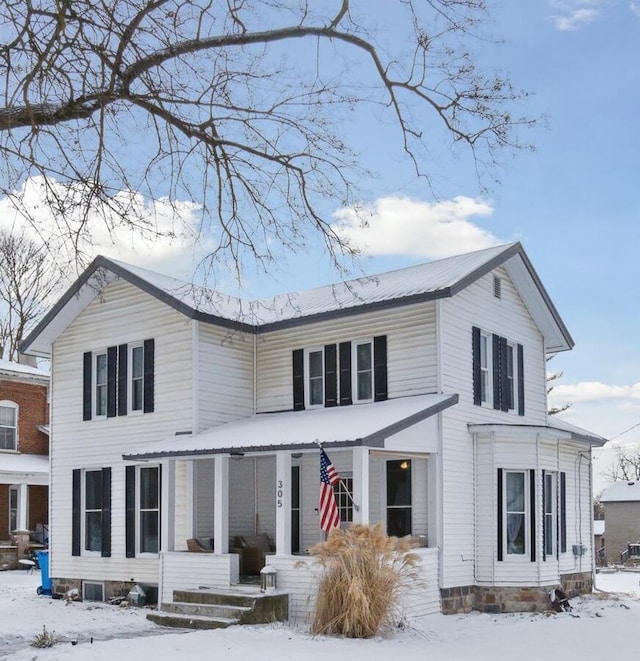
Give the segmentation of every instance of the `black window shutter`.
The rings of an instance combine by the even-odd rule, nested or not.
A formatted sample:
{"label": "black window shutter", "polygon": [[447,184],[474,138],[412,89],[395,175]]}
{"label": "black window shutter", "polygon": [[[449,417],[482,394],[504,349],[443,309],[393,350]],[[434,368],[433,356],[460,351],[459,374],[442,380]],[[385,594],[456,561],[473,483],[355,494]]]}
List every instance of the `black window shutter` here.
{"label": "black window shutter", "polygon": [[136,490],[136,467],[131,465],[125,467],[125,553],[127,558],[131,558],[135,557],[136,535],[135,529],[136,517],[135,504],[136,498],[135,488]]}
{"label": "black window shutter", "polygon": [[72,556],[81,556],[81,542],[80,538],[81,534],[81,469],[74,469],[72,472],[72,521],[71,550]]}
{"label": "black window shutter", "polygon": [[493,382],[493,408],[497,410],[501,410],[501,387],[502,383],[501,378],[502,371],[501,366],[500,343],[500,337],[494,334],[492,337],[492,344]]}
{"label": "black window shutter", "polygon": [[560,476],[560,552],[565,553],[567,550],[567,536],[566,513],[566,473],[561,471]]}
{"label": "black window shutter", "polygon": [[298,349],[293,351],[292,355],[293,373],[293,410],[304,410],[305,406],[304,401],[304,349]]}
{"label": "black window shutter", "polygon": [[547,558],[546,547],[546,529],[547,525],[546,518],[546,490],[545,475],[546,471],[544,469],[541,471],[542,475],[542,529],[543,527],[542,536],[542,558],[545,562]]}
{"label": "black window shutter", "polygon": [[102,542],[101,557],[111,557],[111,467],[104,467],[102,471]]}
{"label": "black window shutter", "polygon": [[127,415],[128,402],[127,401],[128,352],[128,344],[123,344],[118,347],[118,368],[117,399],[117,406],[118,416],[122,416]]}
{"label": "black window shutter", "polygon": [[339,404],[343,406],[352,404],[352,384],[351,361],[351,342],[343,342],[339,344],[340,393]]}
{"label": "black window shutter", "polygon": [[154,356],[155,346],[154,339],[148,339],[144,341],[143,351],[144,359],[144,375],[143,398],[144,401],[143,408],[144,413],[149,413],[154,411],[154,395],[155,391],[154,380]]}
{"label": "black window shutter", "polygon": [[382,401],[387,400],[388,395],[387,386],[387,339],[386,335],[374,337],[374,401]]}
{"label": "black window shutter", "polygon": [[324,347],[324,367],[325,407],[330,407],[337,406],[337,348],[335,344],[331,344]]}
{"label": "black window shutter", "polygon": [[477,327],[472,327],[472,361],[473,383],[473,400],[475,405],[482,405],[481,380],[481,364],[480,360],[481,348],[481,330]]}
{"label": "black window shutter", "polygon": [[497,476],[497,561],[503,561],[503,547],[504,543],[503,538],[503,520],[504,516],[503,507],[503,469],[498,469]]}
{"label": "black window shutter", "polygon": [[92,363],[93,357],[92,352],[85,352],[83,355],[83,420],[91,420],[92,416]]}
{"label": "black window shutter", "polygon": [[523,345],[519,344],[517,346],[517,384],[518,406],[518,415],[523,416],[525,415],[525,403],[524,380],[524,368]]}
{"label": "black window shutter", "polygon": [[536,518],[535,475],[535,471],[531,469],[530,474],[530,522],[531,544],[531,561],[536,562]]}
{"label": "black window shutter", "polygon": [[107,417],[112,417],[116,416],[117,395],[117,347],[114,346],[107,349]]}
{"label": "black window shutter", "polygon": [[508,347],[506,338],[501,337],[499,338],[500,366],[500,409],[504,412],[508,412],[510,407],[509,385],[508,381],[507,364],[507,357]]}

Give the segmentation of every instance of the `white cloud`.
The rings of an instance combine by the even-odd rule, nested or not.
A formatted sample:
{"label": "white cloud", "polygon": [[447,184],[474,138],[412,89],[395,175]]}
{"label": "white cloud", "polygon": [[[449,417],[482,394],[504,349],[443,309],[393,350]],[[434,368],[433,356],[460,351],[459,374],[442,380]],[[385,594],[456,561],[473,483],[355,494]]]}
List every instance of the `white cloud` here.
{"label": "white cloud", "polygon": [[[44,179],[37,177],[28,180],[14,196],[0,198],[0,229],[25,233],[32,240],[46,244],[62,263],[73,261],[73,236],[76,231],[78,239],[77,249],[89,259],[100,254],[148,268],[190,278],[193,274],[195,262],[206,246],[198,235],[199,205],[189,201],[180,201],[173,203],[166,199],[149,200],[139,194],[123,191],[115,196],[130,209],[126,219],[102,205],[93,205],[89,212],[85,230],[78,206],[78,211],[56,216],[46,199]],[[66,188],[57,182],[50,182],[51,187],[62,195],[77,195],[79,202],[81,191]]]}
{"label": "white cloud", "polygon": [[605,384],[597,381],[587,381],[574,384],[561,384],[554,387],[549,396],[549,400],[551,404],[556,405],[563,401],[576,402],[582,402],[606,400],[640,400],[640,383],[629,385],[618,386]]}
{"label": "white cloud", "polygon": [[597,10],[586,8],[581,8],[573,11],[566,15],[562,16],[556,15],[552,17],[556,28],[561,31],[569,31],[576,30],[589,23],[595,20],[598,14]]}
{"label": "white cloud", "polygon": [[629,8],[632,13],[639,17],[640,17],[640,4],[639,4],[635,2],[630,2],[629,4]]}
{"label": "white cloud", "polygon": [[388,196],[377,200],[373,203],[356,208],[344,208],[335,212],[334,230],[367,255],[404,255],[425,258],[439,258],[489,247],[502,242],[491,233],[470,221],[473,216],[488,217],[494,212],[492,206],[483,200],[460,196],[446,201],[431,203],[403,197]]}

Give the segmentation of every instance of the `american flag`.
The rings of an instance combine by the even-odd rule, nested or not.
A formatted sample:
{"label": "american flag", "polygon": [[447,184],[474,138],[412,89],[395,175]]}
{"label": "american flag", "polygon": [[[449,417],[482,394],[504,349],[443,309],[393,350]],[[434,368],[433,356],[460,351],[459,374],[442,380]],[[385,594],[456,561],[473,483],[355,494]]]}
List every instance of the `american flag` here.
{"label": "american flag", "polygon": [[327,532],[340,525],[340,517],[333,489],[333,485],[340,481],[340,477],[324,450],[320,449],[320,525],[321,529]]}

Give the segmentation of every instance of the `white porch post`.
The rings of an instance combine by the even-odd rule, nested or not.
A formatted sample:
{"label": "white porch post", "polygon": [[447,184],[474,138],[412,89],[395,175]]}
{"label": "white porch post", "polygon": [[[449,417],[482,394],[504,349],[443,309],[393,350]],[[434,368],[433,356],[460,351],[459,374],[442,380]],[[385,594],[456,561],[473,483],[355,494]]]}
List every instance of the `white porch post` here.
{"label": "white porch post", "polygon": [[214,459],[214,554],[227,554],[229,551],[229,455],[217,454]]}
{"label": "white porch post", "polygon": [[276,555],[291,555],[291,453],[287,451],[278,451],[276,454],[276,482],[275,489],[276,519]]}
{"label": "white porch post", "polygon": [[175,545],[175,460],[170,459],[161,461],[162,472],[161,494],[162,498],[161,521],[161,549],[164,551],[175,551]]}
{"label": "white porch post", "polygon": [[18,491],[18,504],[17,529],[23,531],[28,530],[28,485],[25,483],[19,484]]}
{"label": "white porch post", "polygon": [[369,501],[369,448],[365,447],[357,447],[353,449],[353,495],[354,504],[360,508],[358,510],[354,505],[353,516],[353,523],[368,524],[370,516]]}

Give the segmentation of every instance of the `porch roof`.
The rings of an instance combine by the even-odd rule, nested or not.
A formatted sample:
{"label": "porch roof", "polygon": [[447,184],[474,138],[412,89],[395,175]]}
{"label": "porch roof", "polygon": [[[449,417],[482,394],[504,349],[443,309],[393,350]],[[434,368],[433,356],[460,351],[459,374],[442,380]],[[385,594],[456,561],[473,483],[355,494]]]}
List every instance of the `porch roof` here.
{"label": "porch roof", "polygon": [[313,448],[319,443],[325,446],[341,447],[358,446],[383,447],[385,439],[457,403],[458,395],[430,394],[394,399],[376,403],[298,411],[259,414],[217,426],[201,433],[193,435],[180,434],[124,455],[124,460],[147,460],[161,458],[196,456],[226,453],[272,452],[278,450],[299,450]]}
{"label": "porch roof", "polygon": [[47,484],[49,476],[49,457],[45,455],[39,455],[14,453],[7,453],[2,455],[2,463],[0,467],[0,483],[6,484],[16,483],[39,484]]}

